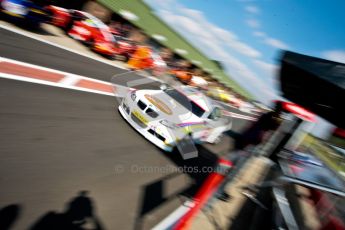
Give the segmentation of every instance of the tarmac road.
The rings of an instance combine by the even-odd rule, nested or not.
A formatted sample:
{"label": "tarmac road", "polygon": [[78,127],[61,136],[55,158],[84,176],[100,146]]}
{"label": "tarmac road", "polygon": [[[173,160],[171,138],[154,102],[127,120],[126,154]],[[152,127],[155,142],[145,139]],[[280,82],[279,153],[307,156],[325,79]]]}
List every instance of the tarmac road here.
{"label": "tarmac road", "polygon": [[10,58],[16,60],[30,63],[71,73],[106,81],[110,81],[112,75],[127,71],[104,63],[58,48],[41,42],[16,33],[0,28],[0,53],[2,57]]}
{"label": "tarmac road", "polygon": [[[118,68],[114,66],[86,57],[80,55],[36,40],[2,28],[0,28],[0,56],[24,62],[54,69],[97,79],[110,82],[112,77],[117,74],[128,72],[128,70]],[[121,84],[125,85],[130,77],[130,80],[136,80],[143,79],[143,77],[135,74],[127,74],[122,77],[117,78],[117,84]]]}
{"label": "tarmac road", "polygon": [[[103,96],[33,84],[1,79],[0,84],[0,104],[1,108],[0,117],[1,136],[0,153],[0,208],[12,204],[20,205],[22,211],[15,229],[25,229],[42,215],[53,210],[59,212],[64,211],[64,206],[80,191],[87,190],[94,201],[95,212],[107,230],[116,225],[119,229],[132,229],[141,201],[141,193],[144,186],[167,175],[159,172],[139,172],[139,167],[146,166],[164,167],[175,166],[174,162],[129,127],[116,110],[114,97]],[[178,175],[173,183],[181,189],[185,188],[191,181],[188,176]],[[172,202],[170,210],[177,206],[179,202]],[[156,221],[160,218],[154,215],[150,217]]]}
{"label": "tarmac road", "polygon": [[[77,210],[89,210],[84,216],[92,216],[93,224],[97,223],[105,229],[123,229],[149,229],[180,205],[179,194],[192,194],[205,177],[207,173],[176,173],[172,168],[178,166],[212,166],[217,158],[217,154],[201,146],[199,148],[199,158],[183,161],[178,153],[163,153],[129,127],[116,110],[116,99],[111,97],[11,80],[0,79],[0,218],[5,212],[4,207],[11,205],[14,222],[14,229],[27,229],[37,223],[53,222],[60,217],[67,222],[78,221]],[[125,71],[115,67],[57,48],[5,30],[0,28],[0,56],[90,77],[108,81],[113,74]],[[240,129],[246,122],[242,120],[236,120],[235,129]],[[88,195],[80,195],[82,191],[88,191]],[[61,225],[59,229],[67,229]],[[38,221],[44,216],[44,221]]]}

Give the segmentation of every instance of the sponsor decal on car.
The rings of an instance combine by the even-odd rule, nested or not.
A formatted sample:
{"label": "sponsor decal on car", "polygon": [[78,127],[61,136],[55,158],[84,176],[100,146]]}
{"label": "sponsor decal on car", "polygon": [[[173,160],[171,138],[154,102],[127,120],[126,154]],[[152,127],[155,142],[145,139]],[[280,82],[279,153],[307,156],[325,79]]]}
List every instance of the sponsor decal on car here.
{"label": "sponsor decal on car", "polygon": [[33,8],[31,8],[30,11],[35,13],[45,15],[46,13],[41,10]]}
{"label": "sponsor decal on car", "polygon": [[156,97],[148,94],[146,94],[144,95],[146,99],[162,112],[169,115],[172,115],[172,111],[166,104]]}
{"label": "sponsor decal on car", "polygon": [[140,121],[146,125],[148,124],[148,122],[146,118],[139,112],[135,110],[132,112],[134,116],[138,118]]}

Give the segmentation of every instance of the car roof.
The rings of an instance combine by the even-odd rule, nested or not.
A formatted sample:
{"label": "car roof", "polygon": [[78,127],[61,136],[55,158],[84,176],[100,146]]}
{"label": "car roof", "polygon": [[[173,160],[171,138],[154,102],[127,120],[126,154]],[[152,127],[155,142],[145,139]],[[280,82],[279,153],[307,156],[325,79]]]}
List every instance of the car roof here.
{"label": "car roof", "polygon": [[208,97],[198,90],[196,88],[188,86],[183,86],[176,89],[178,90],[183,94],[190,100],[206,111],[210,111],[214,106],[214,105]]}
{"label": "car roof", "polygon": [[96,26],[96,27],[100,29],[100,31],[104,37],[104,38],[108,40],[108,41],[115,42],[115,40],[112,34],[111,33],[110,28],[104,23],[101,20],[89,13],[82,11],[75,10],[75,12],[77,12],[86,16],[90,21],[91,19],[91,23]]}

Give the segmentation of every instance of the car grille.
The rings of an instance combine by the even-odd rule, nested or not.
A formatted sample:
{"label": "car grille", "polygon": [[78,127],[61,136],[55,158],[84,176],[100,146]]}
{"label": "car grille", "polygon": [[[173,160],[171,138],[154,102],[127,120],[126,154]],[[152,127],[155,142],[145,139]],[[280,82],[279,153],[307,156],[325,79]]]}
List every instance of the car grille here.
{"label": "car grille", "polygon": [[143,102],[140,100],[139,100],[137,104],[140,109],[144,111],[146,109],[147,105]]}
{"label": "car grille", "polygon": [[149,129],[148,132],[153,135],[157,137],[159,139],[164,142],[166,139],[162,136],[153,130],[151,129]]}
{"label": "car grille", "polygon": [[140,120],[132,113],[131,114],[131,119],[136,123],[142,128],[144,128],[148,126],[145,124]]}
{"label": "car grille", "polygon": [[146,115],[147,113],[150,117],[154,118],[157,118],[159,114],[150,108],[149,107],[146,111]]}

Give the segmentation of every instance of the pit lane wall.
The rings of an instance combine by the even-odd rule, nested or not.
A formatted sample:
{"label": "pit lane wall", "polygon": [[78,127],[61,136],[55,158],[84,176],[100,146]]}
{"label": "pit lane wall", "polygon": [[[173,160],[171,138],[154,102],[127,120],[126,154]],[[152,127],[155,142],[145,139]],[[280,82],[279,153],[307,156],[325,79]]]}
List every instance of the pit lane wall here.
{"label": "pit lane wall", "polygon": [[[221,229],[229,229],[236,218],[239,214],[241,209],[244,205],[247,199],[242,193],[242,187],[255,184],[259,184],[267,175],[270,167],[270,163],[266,158],[262,157],[252,157],[242,168],[237,176],[233,180],[233,181],[226,186],[225,190],[230,196],[231,198],[228,203],[217,199],[213,204],[211,209],[206,209],[198,213],[194,220],[191,224],[191,229],[203,229],[208,230],[215,229],[215,224]],[[212,215],[215,221],[210,221],[209,216]]]}
{"label": "pit lane wall", "polygon": [[[230,183],[228,183],[224,190],[230,195],[231,199],[227,202],[214,198],[217,189],[226,179],[222,173],[223,172],[213,173],[209,176],[192,201],[187,204],[186,203],[165,219],[160,222],[153,230],[170,229],[178,230],[197,229],[203,229],[207,230],[220,229],[230,229],[233,223],[240,214],[242,208],[248,200],[242,193],[242,187],[255,184],[260,184],[268,175],[271,164],[265,157],[251,157],[244,164]],[[228,163],[226,161],[219,160],[219,165],[221,164]],[[225,166],[232,168],[231,163]],[[182,212],[182,215],[177,214],[178,210]],[[237,171],[235,168],[232,169]]]}

